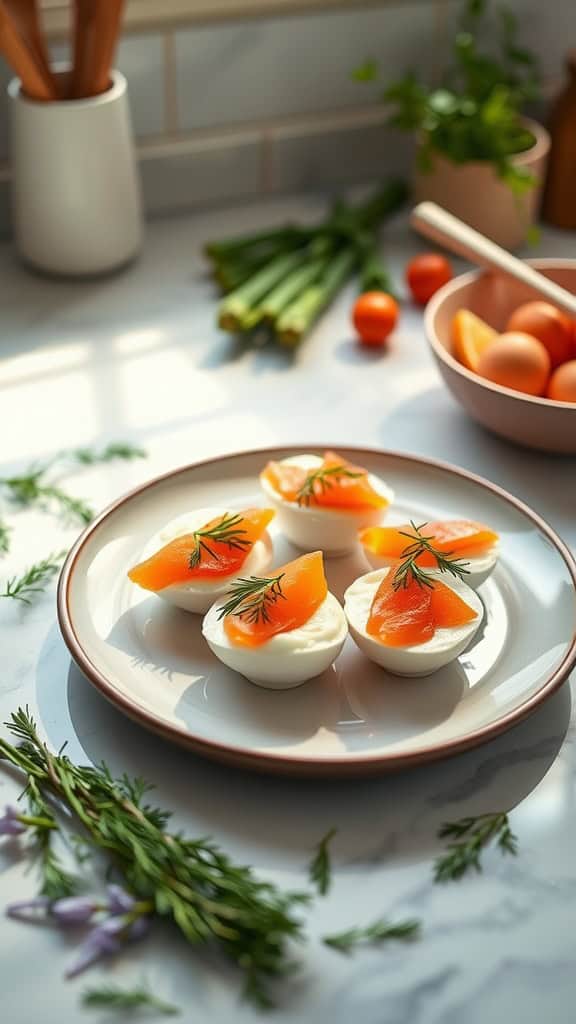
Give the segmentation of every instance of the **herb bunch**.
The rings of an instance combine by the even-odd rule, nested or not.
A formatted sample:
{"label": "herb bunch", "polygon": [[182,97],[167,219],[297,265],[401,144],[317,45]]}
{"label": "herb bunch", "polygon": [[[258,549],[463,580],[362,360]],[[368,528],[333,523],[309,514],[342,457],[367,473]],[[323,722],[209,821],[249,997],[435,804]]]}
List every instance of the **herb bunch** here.
{"label": "herb bunch", "polygon": [[517,839],[510,827],[507,813],[501,812],[493,814],[486,814],[475,817],[466,817],[456,822],[443,824],[439,832],[439,838],[450,838],[447,853],[436,860],[435,867],[435,882],[444,882],[458,879],[471,870],[478,872],[482,871],[480,858],[483,851],[494,842],[502,854],[517,855]]}
{"label": "herb bunch", "polygon": [[[519,45],[517,40],[518,24],[512,12],[502,7],[495,12],[496,25],[489,25],[488,0],[468,0],[452,47],[453,62],[439,87],[427,87],[412,72],[387,86],[382,98],[394,108],[389,122],[397,128],[417,135],[420,140],[418,158],[421,171],[431,170],[436,153],[457,164],[478,161],[490,161],[498,175],[519,197],[535,184],[534,176],[525,169],[516,165],[512,158],[534,145],[534,136],[526,127],[521,116],[524,105],[539,96],[539,76],[537,59],[533,53]],[[379,75],[377,65],[369,60],[354,73],[357,80],[372,81]],[[484,26],[496,41],[495,51],[485,50],[479,41]]]}
{"label": "herb bunch", "polygon": [[[180,833],[168,831],[169,814],[146,803],[147,786],[141,779],[113,778],[105,764],[96,767],[76,767],[64,753],[54,754],[41,742],[34,722],[27,710],[20,709],[6,725],[19,742],[16,746],[0,738],[0,757],[27,775],[26,797],[35,821],[34,830],[50,850],[50,838],[58,828],[51,807],[58,808],[70,814],[90,848],[105,854],[131,896],[174,924],[191,944],[218,947],[244,974],[246,995],[264,1007],[270,1003],[267,982],[285,973],[289,967],[288,942],[302,938],[302,924],[296,912],[310,897],[301,893],[283,892],[273,885],[257,879],[250,868],[234,864],[210,839],[191,840]],[[44,891],[53,896],[70,892],[71,880],[64,871],[60,892],[53,876],[54,867],[44,857],[40,864]],[[51,861],[58,864],[52,852]]]}

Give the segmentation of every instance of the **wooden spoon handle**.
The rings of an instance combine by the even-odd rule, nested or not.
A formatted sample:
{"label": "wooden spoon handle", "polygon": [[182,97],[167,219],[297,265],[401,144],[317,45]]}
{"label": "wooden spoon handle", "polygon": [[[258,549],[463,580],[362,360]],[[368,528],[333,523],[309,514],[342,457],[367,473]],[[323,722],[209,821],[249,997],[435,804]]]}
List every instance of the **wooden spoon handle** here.
{"label": "wooden spoon handle", "polygon": [[110,75],[113,64],[120,31],[123,9],[125,0],[109,0],[105,10],[106,17],[103,22],[99,38],[95,64],[91,86],[94,95],[98,95],[108,89],[110,85]]}
{"label": "wooden spoon handle", "polygon": [[41,31],[37,4],[37,0],[4,0],[4,5],[12,19],[15,26],[23,41],[27,46],[36,62],[46,82],[56,96],[57,90],[56,83],[52,75],[48,54],[43,35]]}
{"label": "wooden spoon handle", "polygon": [[110,84],[110,74],[120,29],[124,0],[107,0],[98,4],[98,0],[75,0],[75,50],[72,95],[76,98],[99,95],[107,90]]}
{"label": "wooden spoon handle", "polygon": [[20,79],[23,92],[31,99],[43,101],[49,101],[57,98],[55,89],[45,78],[39,65],[17,29],[10,15],[4,5],[0,3],[0,47],[12,69]]}
{"label": "wooden spoon handle", "polygon": [[433,202],[422,202],[415,207],[411,216],[411,223],[413,227],[428,238],[481,267],[504,274],[517,280],[530,287],[536,292],[571,316],[576,318],[576,296],[549,279],[525,262],[517,258],[477,231]]}

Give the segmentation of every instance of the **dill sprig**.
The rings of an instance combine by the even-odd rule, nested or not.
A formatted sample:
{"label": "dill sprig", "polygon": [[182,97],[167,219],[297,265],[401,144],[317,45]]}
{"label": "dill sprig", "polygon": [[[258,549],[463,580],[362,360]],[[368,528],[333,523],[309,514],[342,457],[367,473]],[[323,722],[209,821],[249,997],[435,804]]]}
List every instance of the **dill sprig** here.
{"label": "dill sprig", "polygon": [[363,471],[350,471],[343,463],[327,467],[323,466],[308,473],[296,496],[297,504],[310,505],[319,489],[321,493],[325,492],[341,479],[346,478],[360,478],[367,474]]}
{"label": "dill sprig", "polygon": [[166,1016],[174,1016],[180,1014],[179,1008],[158,998],[146,987],[138,987],[131,989],[126,989],[111,984],[85,989],[82,995],[82,1005],[87,1008],[130,1012],[145,1009],[153,1010]]}
{"label": "dill sprig", "polygon": [[402,552],[401,561],[393,576],[393,586],[394,590],[407,587],[410,583],[414,582],[422,587],[433,588],[433,581],[427,571],[417,564],[417,559],[426,552],[432,555],[440,572],[446,572],[457,578],[462,579],[470,572],[466,567],[469,563],[456,557],[450,552],[443,552],[434,547],[433,543],[434,537],[423,536],[422,531],[427,524],[426,521],[419,526],[410,521],[413,532],[399,531],[400,534],[412,542]]}
{"label": "dill sprig", "polygon": [[444,824],[439,831],[439,838],[449,838],[454,840],[448,844],[448,852],[436,860],[434,868],[436,882],[444,882],[459,879],[471,869],[481,873],[482,867],[480,858],[484,849],[494,842],[503,854],[517,855],[517,838],[511,830],[507,813],[487,813],[476,817],[466,817],[456,822]]}
{"label": "dill sprig", "polygon": [[0,520],[0,556],[1,556],[9,552],[10,546],[10,529],[6,523]]}
{"label": "dill sprig", "polygon": [[231,614],[236,614],[251,624],[260,622],[265,623],[270,621],[270,608],[280,599],[286,599],[282,591],[281,584],[284,572],[275,577],[265,578],[252,576],[248,578],[239,578],[232,583],[227,595],[228,599],[224,605],[219,608],[219,620]]}
{"label": "dill sprig", "polygon": [[418,920],[412,919],[392,924],[385,919],[380,919],[367,926],[354,928],[322,939],[324,944],[344,954],[348,955],[354,952],[358,947],[378,945],[391,941],[412,942],[418,939],[421,933],[421,924]]}
{"label": "dill sprig", "polygon": [[80,447],[63,453],[63,457],[71,459],[81,465],[90,465],[103,464],[115,461],[130,461],[145,458],[147,454],[145,450],[125,442],[112,442],[100,450],[88,447]]}
{"label": "dill sprig", "polygon": [[218,561],[218,554],[208,545],[207,540],[225,544],[231,549],[244,551],[251,546],[251,542],[243,537],[248,532],[240,527],[244,520],[240,514],[232,514],[226,513],[213,526],[194,531],[193,535],[195,542],[195,547],[189,558],[189,569],[195,569],[200,565],[203,552]]}
{"label": "dill sprig", "polygon": [[86,525],[92,521],[95,513],[87,502],[70,494],[47,477],[48,472],[59,462],[65,463],[70,461],[87,466],[119,460],[130,460],[145,457],[144,450],[123,442],[112,442],[101,450],[85,447],[62,452],[54,458],[43,463],[32,464],[25,473],[9,477],[0,478],[0,486],[4,487],[10,500],[22,507],[36,506],[43,511],[59,514],[68,522]]}
{"label": "dill sprig", "polygon": [[326,895],[330,887],[331,881],[331,863],[329,849],[329,845],[337,832],[337,828],[332,828],[328,832],[320,841],[316,848],[316,852],[310,864],[309,873],[310,880],[316,887],[320,895]]}
{"label": "dill sprig", "polygon": [[192,945],[217,946],[244,973],[246,995],[264,1005],[269,999],[266,983],[285,974],[290,966],[288,942],[302,938],[302,923],[295,911],[309,901],[307,894],[287,892],[257,878],[249,867],[237,865],[207,838],[190,839],[180,832],[168,832],[169,814],[146,803],[147,784],[142,779],[113,778],[107,766],[77,766],[63,753],[53,754],[41,740],[28,710],[18,709],[6,726],[19,743],[15,746],[0,737],[0,757],[24,773],[45,801],[66,813],[67,827],[80,831],[92,848],[106,855],[128,891],[137,899],[152,903],[155,914],[172,922]]}
{"label": "dill sprig", "polygon": [[66,554],[66,550],[53,553],[26,569],[22,575],[13,577],[7,580],[4,591],[0,592],[0,598],[11,598],[29,606],[36,594],[44,592],[48,584],[58,572]]}

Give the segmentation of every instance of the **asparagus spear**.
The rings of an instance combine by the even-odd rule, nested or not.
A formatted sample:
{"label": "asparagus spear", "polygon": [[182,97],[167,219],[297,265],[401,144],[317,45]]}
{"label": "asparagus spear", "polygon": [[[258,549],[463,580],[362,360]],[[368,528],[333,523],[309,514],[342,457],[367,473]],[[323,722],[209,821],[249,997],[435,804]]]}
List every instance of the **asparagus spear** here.
{"label": "asparagus spear", "polygon": [[326,260],[317,259],[306,263],[294,270],[269,292],[260,305],[260,310],[264,319],[275,321],[282,312],[298,295],[318,278],[326,265]]}
{"label": "asparagus spear", "polygon": [[205,245],[205,255],[217,263],[223,259],[245,254],[249,250],[266,244],[299,246],[309,238],[313,229],[303,228],[292,225],[285,225],[278,228],[269,229],[246,236],[210,242]]}
{"label": "asparagus spear", "polygon": [[320,314],[333,299],[346,279],[351,273],[357,260],[355,249],[349,248],[338,252],[330,262],[319,282],[311,285],[293,302],[283,311],[276,323],[276,329],[281,344],[292,347],[298,344]]}
{"label": "asparagus spear", "polygon": [[276,284],[297,267],[302,258],[302,250],[281,255],[265,266],[229,295],[219,305],[218,325],[225,330],[233,332],[248,330],[257,324],[262,318],[258,304]]}
{"label": "asparagus spear", "polygon": [[375,290],[385,292],[393,297],[395,297],[391,278],[386,267],[381,259],[375,241],[371,246],[366,249],[360,275],[360,293]]}

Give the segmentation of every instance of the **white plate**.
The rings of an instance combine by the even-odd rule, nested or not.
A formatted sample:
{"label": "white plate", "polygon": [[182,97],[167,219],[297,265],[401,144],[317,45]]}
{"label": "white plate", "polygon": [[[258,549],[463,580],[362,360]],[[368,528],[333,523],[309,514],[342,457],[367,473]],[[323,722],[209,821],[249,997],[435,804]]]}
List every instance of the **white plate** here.
{"label": "white plate", "polygon": [[[345,457],[387,480],[397,494],[389,522],[466,517],[486,522],[501,535],[502,557],[494,575],[479,591],[486,608],[485,624],[469,649],[454,664],[423,680],[392,677],[367,660],[350,640],[330,672],[292,691],[273,692],[256,687],[218,662],[202,640],[199,617],[172,608],[155,596],[147,596],[127,580],[126,569],[136,562],[150,537],[168,520],[194,507],[226,505],[239,508],[262,502],[256,475],[269,458],[281,459],[297,450],[273,449],[234,455],[186,467],[150,482],[117,501],[84,532],[68,556],[59,584],[58,613],[63,636],[77,664],[106,697],[137,721],[183,745],[220,761],[285,773],[340,775],[383,771],[445,756],[481,743],[513,725],[549,696],[565,679],[576,661],[576,562],[546,522],[501,489],[459,469],[427,460],[374,450],[338,448]],[[326,561],[329,587],[340,599],[347,585],[368,568],[362,553]],[[277,534],[274,538],[277,565],[299,553]]]}

